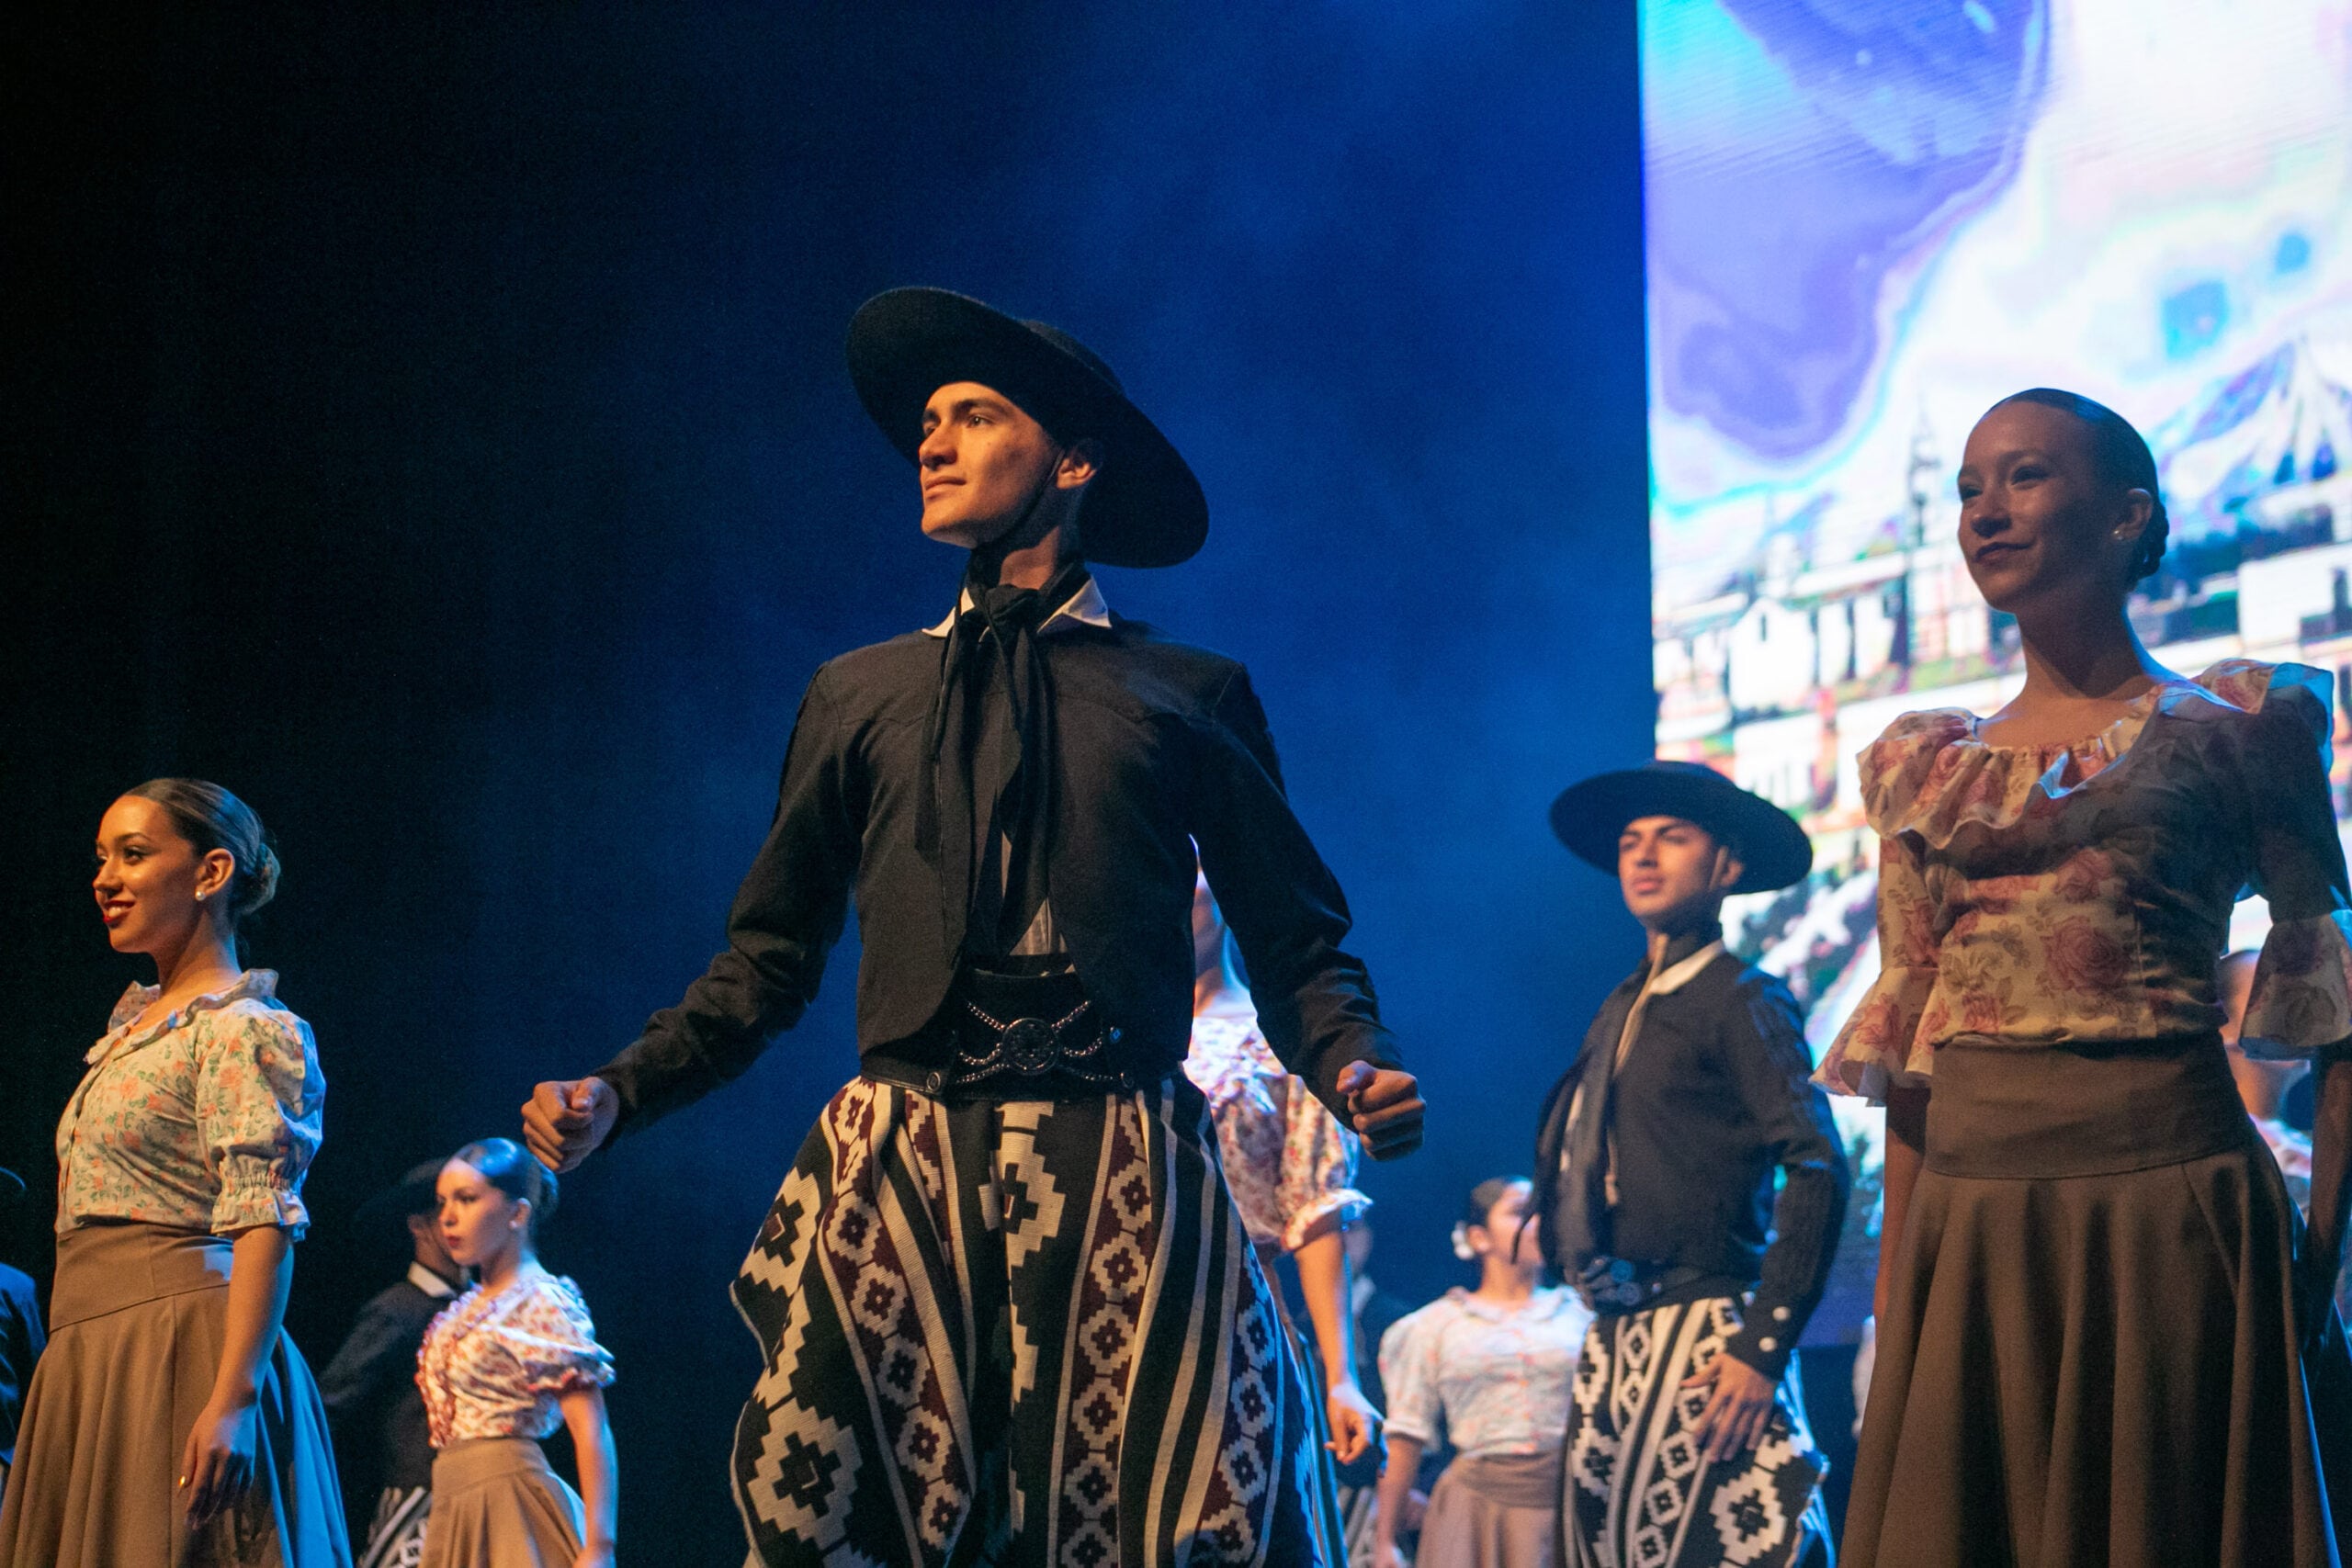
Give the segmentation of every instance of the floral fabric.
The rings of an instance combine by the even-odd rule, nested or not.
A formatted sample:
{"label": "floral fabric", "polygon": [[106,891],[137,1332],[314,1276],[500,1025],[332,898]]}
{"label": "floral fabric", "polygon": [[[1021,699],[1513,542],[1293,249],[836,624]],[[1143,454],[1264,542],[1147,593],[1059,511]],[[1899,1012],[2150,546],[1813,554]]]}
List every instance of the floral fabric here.
{"label": "floral fabric", "polygon": [[419,1348],[416,1382],[424,1397],[432,1445],[437,1450],[470,1438],[518,1437],[543,1440],[562,1424],[560,1397],[575,1390],[609,1385],[615,1376],[613,1359],[594,1339],[593,1322],[574,1282],[553,1275],[534,1261],[524,1265],[505,1288],[489,1295],[477,1284],[434,1318]]}
{"label": "floral fabric", "polygon": [[1382,1337],[1378,1362],[1388,1400],[1387,1428],[1392,1434],[1431,1445],[1442,1433],[1462,1455],[1523,1455],[1557,1450],[1566,1439],[1578,1355],[1593,1314],[1566,1288],[1539,1289],[1517,1310],[1497,1306],[1458,1288],[1391,1325]]}
{"label": "floral fabric", "polygon": [[269,1224],[302,1236],[310,1217],[300,1195],[303,1176],[321,1142],[325,1084],[310,1025],[276,1000],[276,973],[253,969],[220,993],[199,997],[156,1022],[132,1027],[160,990],[133,985],[113,1009],[107,1033],[85,1055],[90,1066],[65,1110],[55,1136],[60,1176],[57,1229],[62,1234],[94,1220],[140,1221],[222,1235]]}
{"label": "floral fabric", "polygon": [[2222,1021],[2214,973],[2235,900],[2252,891],[2267,897],[2275,924],[2260,957],[2243,1038],[2250,1055],[2301,1055],[2352,1033],[2352,902],[2328,784],[2330,678],[2307,667],[2229,660],[2196,679],[2155,686],[2104,732],[2068,745],[2005,748],[1979,739],[1980,720],[1957,709],[1901,716],[1860,758],[1866,814],[1880,836],[1879,927],[1882,972],[1815,1075],[1825,1089],[1881,1098],[1888,1084],[1921,1085],[1932,1077],[1935,1049],[1954,1040],[2026,1045],[2132,1041],[2211,1032]]}
{"label": "floral fabric", "polygon": [[1369,1210],[1372,1200],[1352,1186],[1362,1145],[1299,1079],[1282,1066],[1259,1031],[1254,1011],[1239,1010],[1196,1015],[1184,1070],[1210,1104],[1226,1179],[1252,1245],[1293,1251],[1332,1224],[1345,1225]]}

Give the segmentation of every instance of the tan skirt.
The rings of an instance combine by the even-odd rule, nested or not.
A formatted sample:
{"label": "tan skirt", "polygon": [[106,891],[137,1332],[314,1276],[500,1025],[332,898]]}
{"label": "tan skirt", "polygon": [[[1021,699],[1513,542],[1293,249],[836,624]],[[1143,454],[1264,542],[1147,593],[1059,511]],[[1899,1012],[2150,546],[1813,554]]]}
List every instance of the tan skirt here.
{"label": "tan skirt", "polygon": [[1443,1470],[1431,1493],[1414,1560],[1415,1568],[1555,1568],[1564,1455],[1556,1450],[1540,1454],[1458,1457]]}
{"label": "tan skirt", "polygon": [[420,1568],[568,1568],[579,1552],[586,1526],[581,1498],[550,1470],[537,1443],[524,1438],[495,1438],[458,1441],[436,1452],[432,1473],[431,1504]]}
{"label": "tan skirt", "polygon": [[1848,1568],[2072,1568],[2075,1565],[2334,1568],[2330,1508],[2312,1392],[2341,1383],[2344,1338],[2334,1331],[2317,1365],[2301,1360],[2289,1265],[2300,1224],[2272,1160],[2240,1109],[2218,1041],[2098,1051],[1950,1045],[1939,1053],[1925,1156],[1892,1277],[1841,1546]]}
{"label": "tan skirt", "polygon": [[351,1561],[324,1412],[310,1371],[284,1333],[265,1363],[259,1396],[260,1440],[254,1479],[239,1503],[192,1534],[176,1483],[185,1443],[212,1389],[223,1348],[232,1248],[227,1239],[141,1224],[85,1225],[60,1236],[49,1343],[30,1383],[0,1521],[0,1564],[11,1568],[346,1568]]}

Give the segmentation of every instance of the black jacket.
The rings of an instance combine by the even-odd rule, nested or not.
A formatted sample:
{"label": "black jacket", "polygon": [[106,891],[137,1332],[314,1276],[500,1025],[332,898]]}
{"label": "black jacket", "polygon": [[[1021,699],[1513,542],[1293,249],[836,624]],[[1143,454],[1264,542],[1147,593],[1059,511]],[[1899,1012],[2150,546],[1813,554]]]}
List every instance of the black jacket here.
{"label": "black jacket", "polygon": [[[1849,1172],[1824,1092],[1812,1084],[1801,1011],[1783,982],[1725,953],[1673,991],[1651,997],[1639,1035],[1618,1067],[1612,1112],[1619,1195],[1611,1227],[1617,1257],[1704,1270],[1705,1278],[1654,1304],[1754,1289],[1742,1331],[1728,1350],[1768,1376],[1780,1376],[1826,1286],[1849,1193]],[[1582,1070],[1612,1052],[1646,974],[1645,966],[1612,990],[1588,1031],[1577,1059],[1546,1100],[1540,1125],[1533,1192],[1547,1264],[1572,1280],[1586,1261],[1556,1256],[1561,1166],[1569,1107]],[[1672,966],[1718,937],[1712,929],[1670,945],[1664,962]],[[1776,1201],[1775,1169],[1787,1177]]]}
{"label": "black jacket", "polygon": [[[1288,805],[1264,716],[1241,665],[1214,653],[1165,639],[1145,624],[1115,618],[1108,629],[1080,625],[1040,639],[1055,692],[1055,812],[1046,864],[1052,913],[1084,989],[1114,1030],[1114,1065],[1148,1079],[1180,1071],[1189,1044],[1193,968],[1190,920],[1195,844],[1248,966],[1263,1031],[1274,1052],[1338,1111],[1335,1078],[1351,1061],[1397,1062],[1363,964],[1340,947],[1351,925],[1342,894]],[[854,891],[863,942],[857,1008],[861,1069],[866,1076],[922,1089],[937,1058],[926,1039],[955,977],[936,869],[917,847],[915,806],[944,645],[912,633],[843,655],[820,668],[807,691],[786,754],[777,813],[732,907],[728,943],[677,1006],[653,1015],[641,1037],[598,1073],[619,1092],[622,1124],[643,1124],[739,1075],[812,1000]]]}
{"label": "black jacket", "polygon": [[362,1308],[349,1333],[318,1378],[346,1494],[346,1507],[355,1537],[364,1540],[379,1491],[430,1486],[433,1454],[424,1399],[414,1381],[419,1349],[429,1325],[453,1298],[433,1296],[406,1278],[379,1293]]}

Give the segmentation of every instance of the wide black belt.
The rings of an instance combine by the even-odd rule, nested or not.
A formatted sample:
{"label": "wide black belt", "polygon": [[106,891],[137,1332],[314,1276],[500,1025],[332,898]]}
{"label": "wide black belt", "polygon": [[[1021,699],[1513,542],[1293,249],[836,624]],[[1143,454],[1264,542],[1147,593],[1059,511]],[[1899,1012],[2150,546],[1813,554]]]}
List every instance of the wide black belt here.
{"label": "wide black belt", "polygon": [[1003,1099],[1043,1099],[1098,1093],[1134,1087],[1112,1059],[1122,1032],[1108,1024],[1070,971],[1029,976],[968,968],[959,976],[949,1002],[947,1058],[941,1064],[936,1092],[947,1096],[977,1094]]}
{"label": "wide black belt", "polygon": [[1588,1308],[1600,1314],[1610,1315],[1639,1311],[1657,1303],[1668,1294],[1713,1277],[1714,1271],[1700,1267],[1602,1257],[1590,1259],[1570,1283]]}

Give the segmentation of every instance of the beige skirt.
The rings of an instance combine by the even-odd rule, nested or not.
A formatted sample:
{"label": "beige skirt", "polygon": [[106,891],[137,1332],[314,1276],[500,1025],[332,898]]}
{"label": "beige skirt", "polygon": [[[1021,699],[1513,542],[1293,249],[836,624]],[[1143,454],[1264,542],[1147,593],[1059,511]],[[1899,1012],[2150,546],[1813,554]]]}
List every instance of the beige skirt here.
{"label": "beige skirt", "polygon": [[30,1382],[0,1522],[0,1565],[15,1568],[346,1568],[351,1561],[324,1412],[308,1367],[284,1333],[265,1364],[259,1398],[260,1444],[254,1481],[238,1505],[191,1533],[177,1483],[184,1445],[211,1392],[224,1345],[231,1246],[227,1239],[141,1224],[85,1225],[59,1238],[50,1341]]}
{"label": "beige skirt", "polygon": [[433,1469],[431,1504],[420,1568],[569,1568],[580,1551],[586,1523],[581,1498],[550,1470],[537,1443],[519,1437],[461,1440],[437,1451]]}
{"label": "beige skirt", "polygon": [[1432,1491],[1414,1560],[1416,1568],[1555,1568],[1564,1456],[1556,1450],[1533,1455],[1458,1457],[1444,1469]]}

